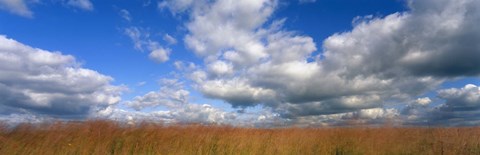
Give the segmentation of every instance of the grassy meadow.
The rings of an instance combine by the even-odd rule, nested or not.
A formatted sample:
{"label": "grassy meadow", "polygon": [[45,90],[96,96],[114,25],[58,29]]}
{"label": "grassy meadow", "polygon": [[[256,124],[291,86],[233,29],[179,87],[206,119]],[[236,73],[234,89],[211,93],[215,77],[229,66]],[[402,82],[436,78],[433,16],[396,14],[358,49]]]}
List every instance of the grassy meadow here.
{"label": "grassy meadow", "polygon": [[292,154],[347,154],[380,154],[391,155],[400,154],[405,155],[430,154],[434,155],[449,154],[453,155],[466,154],[480,154],[480,128],[476,127],[470,128],[408,128],[382,127],[370,128],[366,127],[344,128],[282,128],[274,129],[240,128],[224,126],[184,125],[176,125],[166,126],[150,123],[132,126],[106,121],[89,121],[78,123],[56,123],[37,125],[25,124],[19,125],[14,128],[9,128],[5,125],[0,128],[0,155],[6,155],[71,154],[75,155],[94,154],[104,155],[111,154],[180,154],[196,154],[200,155],[209,154],[256,154],[260,155],[267,154],[275,155]]}

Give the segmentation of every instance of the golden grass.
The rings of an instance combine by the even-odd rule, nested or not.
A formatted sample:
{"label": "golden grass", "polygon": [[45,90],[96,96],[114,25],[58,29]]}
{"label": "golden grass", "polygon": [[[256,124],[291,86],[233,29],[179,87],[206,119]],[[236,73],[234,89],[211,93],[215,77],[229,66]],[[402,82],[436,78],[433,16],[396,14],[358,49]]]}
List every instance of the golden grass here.
{"label": "golden grass", "polygon": [[11,129],[0,127],[0,154],[4,155],[27,154],[35,155],[40,154],[50,155],[55,154],[136,154],[228,154],[270,154],[274,155],[291,154],[384,154],[390,155],[401,154],[430,154],[434,155],[449,154],[480,154],[480,128],[397,128],[391,127],[369,128],[293,128],[271,129],[239,128],[223,126],[184,125],[164,126],[150,123],[134,126],[129,126],[106,121],[88,121],[80,123],[58,123],[38,125],[23,124]]}

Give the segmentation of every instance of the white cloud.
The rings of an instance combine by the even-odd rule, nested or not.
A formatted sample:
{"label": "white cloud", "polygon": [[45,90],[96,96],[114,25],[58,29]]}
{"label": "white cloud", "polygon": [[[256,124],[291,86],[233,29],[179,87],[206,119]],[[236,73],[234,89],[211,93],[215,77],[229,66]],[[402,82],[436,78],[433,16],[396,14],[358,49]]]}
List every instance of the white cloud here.
{"label": "white cloud", "polygon": [[168,8],[173,11],[171,13],[182,12],[188,9],[195,4],[195,3],[199,5],[200,3],[204,3],[203,1],[187,0],[166,0],[159,2],[158,3],[158,8],[161,9]]}
{"label": "white cloud", "polygon": [[128,36],[132,41],[136,50],[142,51],[147,50],[151,51],[149,54],[149,58],[154,61],[158,63],[162,63],[168,61],[171,51],[171,49],[162,47],[157,41],[154,41],[150,39],[150,34],[147,32],[138,27],[130,27],[124,29],[124,34]]}
{"label": "white cloud", "polygon": [[273,64],[289,63],[295,61],[303,61],[310,57],[311,53],[317,50],[313,39],[307,36],[300,36],[293,34],[290,32],[284,32],[280,31],[269,35],[267,37],[268,44],[266,48],[265,48],[270,55],[270,58]]}
{"label": "white cloud", "polygon": [[197,71],[193,71],[189,76],[188,74],[188,78],[197,83],[201,83],[205,81],[207,78],[207,73],[201,70],[195,70]]}
{"label": "white cloud", "polygon": [[231,125],[238,126],[236,114],[232,112],[227,112],[217,108],[213,107],[208,104],[200,104],[190,103],[192,104],[187,104],[180,107],[172,108],[167,110],[161,111],[144,112],[140,111],[128,111],[121,109],[117,107],[110,107],[107,109],[98,113],[97,117],[110,119],[118,121],[124,121],[130,124],[139,123],[145,121],[152,121],[169,124],[186,123],[218,124],[226,124]]}
{"label": "white cloud", "polygon": [[202,85],[199,85],[197,89],[201,91],[205,96],[213,98],[220,98],[230,103],[235,107],[242,107],[253,106],[257,103],[271,99],[275,96],[275,92],[273,90],[265,89],[257,87],[254,87],[248,84],[244,79],[237,78],[233,79],[224,80],[220,79],[204,81],[199,81]]}
{"label": "white cloud", "polygon": [[[204,123],[227,124],[235,124],[236,114],[235,112],[227,112],[221,109],[215,108],[208,104],[201,104],[191,103],[189,100],[189,92],[184,88],[183,84],[176,79],[161,79],[161,87],[159,91],[153,91],[141,96],[136,96],[133,100],[124,102],[124,104],[137,110],[137,112],[131,112],[112,107],[109,109],[98,114],[99,117],[108,117],[106,118],[125,120],[129,118],[136,119],[139,121],[144,120],[155,120],[170,123]],[[143,112],[142,110],[146,108],[154,108],[161,106],[167,109],[165,110],[157,110],[149,112]]]}
{"label": "white cloud", "polygon": [[12,114],[5,116],[0,117],[0,122],[5,123],[6,123],[6,125],[14,126],[19,124],[22,123],[28,122],[29,123],[35,124],[40,123],[44,123],[49,120],[52,121],[51,119],[44,117],[42,117],[37,114],[20,114],[14,113],[16,114]]}
{"label": "white cloud", "polygon": [[154,50],[149,54],[149,58],[158,63],[162,63],[167,61],[169,60],[170,50],[170,49],[159,48]]}
{"label": "white cloud", "polygon": [[[246,61],[253,61],[266,55],[260,50],[263,46],[261,42],[255,38],[253,31],[263,25],[263,24],[272,13],[276,5],[276,1],[263,0],[255,1],[240,1],[224,0],[206,4],[201,2],[189,3],[193,10],[191,15],[193,20],[188,23],[187,27],[190,32],[185,39],[187,46],[194,50],[195,53],[202,56],[208,56],[217,55],[224,48],[235,47],[240,56],[245,57]],[[182,2],[176,2],[170,2],[169,4],[173,3],[170,8],[175,8],[178,6],[184,6]]]}
{"label": "white cloud", "polygon": [[124,33],[126,35],[131,39],[134,44],[134,48],[137,50],[143,51],[143,47],[145,43],[146,44],[144,40],[143,42],[143,38],[142,33],[141,33],[139,28],[135,27],[128,27],[130,28],[125,28]]}
{"label": "white cloud", "polygon": [[392,108],[393,109],[372,108],[374,109],[363,109],[358,112],[353,113],[353,117],[368,119],[372,119],[389,118],[393,118],[397,116],[398,114],[397,110]]}
{"label": "white cloud", "polygon": [[66,4],[71,6],[74,7],[88,11],[92,11],[94,8],[94,7],[90,0],[68,0],[66,3]]}
{"label": "white cloud", "polygon": [[478,119],[480,116],[480,87],[472,84],[468,84],[461,88],[452,88],[439,90],[437,95],[439,99],[444,100],[441,104],[433,107],[429,107],[425,106],[419,107],[410,106],[406,107],[403,111],[407,118],[406,123],[411,124],[418,124],[422,125],[426,124],[430,125],[453,126],[461,125],[464,126],[478,125],[480,122]]}
{"label": "white cloud", "polygon": [[[446,100],[446,106],[447,106],[451,108],[460,108],[466,110],[473,110],[479,108],[480,108],[480,87],[477,86],[472,84],[469,84],[460,89],[456,88],[445,89],[438,92],[438,96],[441,98]],[[474,109],[469,109],[472,108]]]}
{"label": "white cloud", "polygon": [[200,105],[198,104],[188,104],[188,105],[180,109],[175,109],[177,110],[172,111],[172,115],[176,118],[176,121],[181,122],[195,122],[206,123],[227,124],[233,124],[235,120],[234,120],[236,117],[235,113],[230,112],[226,112],[220,109],[212,107],[211,105],[205,104]]}
{"label": "white cloud", "polygon": [[176,61],[175,60],[174,65],[176,69],[176,70],[181,71],[191,71],[195,69],[196,68],[198,67],[193,63],[191,62]]}
{"label": "white cloud", "polygon": [[167,43],[172,45],[177,43],[177,40],[170,35],[169,34],[165,34],[163,38],[163,40],[167,42]]}
{"label": "white cloud", "polygon": [[0,0],[0,9],[8,11],[11,13],[22,16],[27,17],[33,17],[33,13],[30,9],[29,10],[28,3],[32,3],[37,1],[21,0]]}
{"label": "white cloud", "polygon": [[114,86],[109,83],[114,80],[110,77],[89,69],[83,68],[78,64],[73,56],[69,55],[64,55],[58,52],[52,52],[27,46],[14,40],[5,37],[0,35],[0,106],[21,113],[32,113],[63,118],[78,118],[87,117],[91,112],[120,102],[120,94],[125,88],[121,86]]}
{"label": "white cloud", "polygon": [[229,75],[233,73],[233,66],[230,64],[223,61],[218,60],[212,63],[207,65],[207,66],[209,73],[211,73],[215,76]]}
{"label": "white cloud", "polygon": [[420,105],[425,106],[431,103],[432,102],[430,98],[429,97],[425,97],[423,98],[419,98],[415,100],[415,104],[416,103]]}
{"label": "white cloud", "polygon": [[[480,70],[477,66],[479,54],[477,46],[469,46],[471,40],[480,40],[480,32],[473,28],[474,21],[479,18],[473,7],[478,5],[477,2],[469,1],[456,2],[450,1],[426,1],[418,2],[411,2],[412,11],[393,14],[381,19],[376,18],[359,24],[349,33],[336,34],[325,41],[324,45],[326,49],[325,54],[326,60],[332,60],[331,65],[344,66],[352,69],[351,74],[377,74],[389,70],[397,73],[404,72],[418,76],[428,76],[449,77],[478,75]],[[442,9],[436,9],[428,7],[421,7],[427,3],[439,7]],[[353,61],[353,64],[342,60],[345,59]],[[470,41],[463,41],[465,39]],[[454,59],[459,61],[452,61]]]}
{"label": "white cloud", "polygon": [[[17,15],[25,17],[32,18],[34,14],[30,7],[32,4],[39,3],[42,1],[40,0],[0,0],[0,10],[4,10]],[[94,7],[90,0],[61,0],[57,1],[53,1],[50,3],[62,3],[62,4],[77,8],[88,11],[93,11]]]}
{"label": "white cloud", "polygon": [[165,107],[173,108],[182,106],[188,104],[188,100],[189,92],[183,88],[183,84],[176,80],[168,79],[164,79],[161,83],[161,87],[159,91],[155,92],[156,91],[151,91],[144,95],[135,97],[132,101],[125,102],[126,105],[133,108],[137,110],[141,110],[148,107],[167,106]]}

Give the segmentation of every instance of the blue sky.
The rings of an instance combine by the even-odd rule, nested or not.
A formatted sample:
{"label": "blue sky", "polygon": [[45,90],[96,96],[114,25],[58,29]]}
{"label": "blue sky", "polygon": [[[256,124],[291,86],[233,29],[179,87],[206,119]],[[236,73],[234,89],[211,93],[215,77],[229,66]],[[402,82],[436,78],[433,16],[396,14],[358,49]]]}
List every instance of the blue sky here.
{"label": "blue sky", "polygon": [[480,31],[478,27],[480,3],[473,0],[454,1],[450,0],[393,0],[385,1],[363,0],[304,0],[294,1],[272,0],[246,1],[217,0],[213,1],[167,0],[106,1],[84,0],[0,0],[0,66],[0,106],[0,120],[14,123],[23,122],[40,122],[53,119],[78,120],[101,118],[126,121],[152,120],[161,122],[212,123],[253,126],[328,126],[345,125],[354,120],[361,124],[382,124],[386,122],[394,122],[399,125],[434,125],[447,126],[478,125],[480,121],[480,89],[479,85],[480,65]]}

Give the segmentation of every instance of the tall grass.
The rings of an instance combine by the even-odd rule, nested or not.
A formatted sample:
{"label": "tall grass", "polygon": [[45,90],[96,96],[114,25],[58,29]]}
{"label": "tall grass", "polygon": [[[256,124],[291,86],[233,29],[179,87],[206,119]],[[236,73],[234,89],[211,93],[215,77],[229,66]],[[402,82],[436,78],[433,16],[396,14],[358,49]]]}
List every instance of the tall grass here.
{"label": "tall grass", "polygon": [[56,123],[39,125],[23,124],[14,128],[0,127],[0,154],[4,155],[27,154],[35,155],[40,154],[102,154],[205,154],[329,154],[436,154],[480,154],[480,128],[396,128],[392,127],[368,128],[293,128],[271,129],[239,128],[224,126],[180,125],[166,126],[150,123],[132,126],[105,121],[88,121],[79,123]]}

